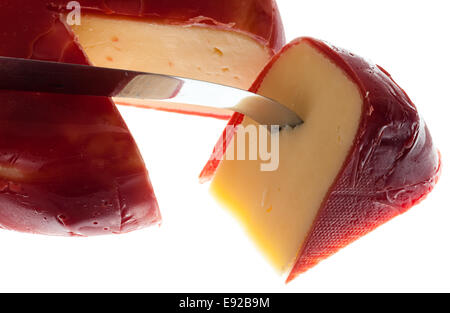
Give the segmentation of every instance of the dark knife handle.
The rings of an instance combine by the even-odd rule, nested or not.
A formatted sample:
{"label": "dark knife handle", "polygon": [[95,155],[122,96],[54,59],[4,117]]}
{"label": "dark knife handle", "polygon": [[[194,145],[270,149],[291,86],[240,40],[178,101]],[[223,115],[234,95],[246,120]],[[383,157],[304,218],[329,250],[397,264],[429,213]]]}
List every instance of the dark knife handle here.
{"label": "dark knife handle", "polygon": [[104,96],[114,97],[119,92],[135,77],[141,73],[130,71],[120,71],[112,69],[102,68],[96,68],[93,72],[92,67],[61,63],[37,61],[28,63],[26,59],[11,58],[7,57],[0,57],[0,89],[7,90],[38,92],[44,92],[77,95]]}

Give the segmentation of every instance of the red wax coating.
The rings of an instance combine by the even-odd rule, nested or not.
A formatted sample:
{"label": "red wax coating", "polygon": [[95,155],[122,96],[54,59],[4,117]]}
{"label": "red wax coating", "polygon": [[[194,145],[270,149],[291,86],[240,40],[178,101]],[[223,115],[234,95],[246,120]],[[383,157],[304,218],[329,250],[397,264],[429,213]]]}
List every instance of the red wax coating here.
{"label": "red wax coating", "polygon": [[[0,228],[50,235],[83,236],[128,232],[160,222],[160,211],[143,160],[129,131],[112,101],[108,98],[0,91],[0,206]],[[15,0],[11,1],[0,1],[0,55],[5,56],[83,64],[90,64],[59,13],[48,8],[44,1]]]}
{"label": "red wax coating", "polygon": [[[441,170],[439,153],[433,144],[428,128],[418,113],[415,106],[405,92],[395,83],[390,74],[380,67],[369,63],[357,55],[312,38],[299,38],[289,44],[273,58],[262,72],[250,90],[256,93],[275,62],[289,49],[300,44],[309,44],[341,68],[358,86],[364,101],[359,129],[347,158],[323,202],[313,225],[298,255],[294,266],[286,281],[290,281],[334,253],[420,202],[433,188],[437,182]],[[220,151],[224,151],[233,136],[225,137],[225,132],[217,145],[213,155],[201,174],[201,180],[205,181],[212,178],[219,163]],[[242,121],[242,115],[237,114],[230,120],[230,125],[239,125]]]}

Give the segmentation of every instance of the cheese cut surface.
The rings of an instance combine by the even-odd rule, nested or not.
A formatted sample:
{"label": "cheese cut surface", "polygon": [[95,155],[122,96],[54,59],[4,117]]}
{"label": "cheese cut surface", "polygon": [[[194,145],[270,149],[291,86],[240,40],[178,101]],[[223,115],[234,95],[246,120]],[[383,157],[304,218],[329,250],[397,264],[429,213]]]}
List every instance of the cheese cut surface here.
{"label": "cheese cut surface", "polygon": [[81,26],[73,26],[74,31],[91,62],[96,66],[118,68],[167,74],[210,81],[248,89],[251,85],[272,54],[270,50],[254,38],[243,33],[217,28],[201,26],[187,25],[183,26],[157,23],[149,19],[118,16],[109,16],[93,14],[83,14]]}
{"label": "cheese cut surface", "polygon": [[[312,225],[325,196],[339,172],[348,154],[359,126],[363,101],[358,87],[346,77],[345,73],[327,58],[307,44],[295,46],[288,50],[275,62],[259,88],[258,93],[273,98],[295,110],[306,121],[302,126],[289,130],[283,130],[280,134],[280,157],[278,170],[271,172],[260,172],[262,160],[250,161],[241,161],[225,160],[220,163],[211,186],[212,193],[228,208],[236,215],[255,242],[279,272],[285,272],[291,267]],[[253,122],[245,118],[244,126]]]}

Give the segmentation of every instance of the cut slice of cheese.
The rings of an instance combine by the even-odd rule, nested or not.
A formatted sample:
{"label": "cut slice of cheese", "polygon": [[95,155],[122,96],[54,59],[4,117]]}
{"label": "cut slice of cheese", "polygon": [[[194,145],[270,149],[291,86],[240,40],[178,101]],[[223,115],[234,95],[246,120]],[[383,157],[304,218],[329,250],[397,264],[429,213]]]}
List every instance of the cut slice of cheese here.
{"label": "cut slice of cheese", "polygon": [[[363,100],[357,85],[347,78],[345,73],[327,58],[307,44],[293,47],[285,52],[273,65],[265,77],[259,89],[260,94],[273,98],[293,109],[306,123],[294,129],[281,131],[280,140],[279,169],[271,172],[262,172],[259,165],[265,162],[260,159],[252,161],[223,160],[219,166],[211,186],[212,193],[238,217],[247,231],[270,261],[279,272],[284,272],[292,267],[300,248],[312,226],[323,200],[339,172],[352,145],[360,120]],[[246,118],[244,126],[254,122]]]}
{"label": "cut slice of cheese", "polygon": [[255,38],[244,33],[212,27],[189,25],[184,26],[158,23],[150,19],[100,15],[89,13],[82,15],[81,26],[74,25],[73,29],[91,62],[96,66],[107,67],[174,75],[220,83],[245,89],[249,88],[260,71],[272,55],[272,51]]}
{"label": "cut slice of cheese", "polygon": [[[434,188],[440,173],[440,158],[427,127],[408,96],[393,80],[390,74],[381,68],[348,51],[312,38],[299,38],[284,47],[267,65],[250,89],[277,100],[295,110],[304,120],[304,124],[294,129],[282,129],[279,138],[279,168],[272,172],[261,172],[267,153],[257,161],[230,161],[229,151],[242,144],[242,136],[230,134],[228,128],[217,144],[211,158],[200,176],[203,182],[215,174],[211,187],[213,194],[239,218],[245,228],[278,271],[283,272],[289,271],[288,282],[346,246],[393,218],[403,213],[422,200]],[[233,129],[243,121],[241,116],[229,121],[229,126]],[[224,161],[219,161],[229,141],[234,144],[227,147]],[[252,121],[245,119],[243,125],[251,125]]]}

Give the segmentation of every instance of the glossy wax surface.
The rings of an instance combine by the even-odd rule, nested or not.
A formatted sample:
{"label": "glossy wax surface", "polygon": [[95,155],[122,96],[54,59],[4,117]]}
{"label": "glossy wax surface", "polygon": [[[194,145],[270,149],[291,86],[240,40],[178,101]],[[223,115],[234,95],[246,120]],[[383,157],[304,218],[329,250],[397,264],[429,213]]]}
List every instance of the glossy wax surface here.
{"label": "glossy wax surface", "polygon": [[[127,232],[160,222],[160,214],[154,193],[144,164],[131,134],[111,100],[104,98],[0,91],[0,131],[2,135],[0,141],[0,228],[50,235],[83,236]],[[83,64],[90,64],[59,14],[49,8],[44,1],[0,1],[0,55],[5,56]]]}
{"label": "glossy wax surface", "polygon": [[299,254],[296,262],[288,278],[289,281],[352,242],[393,218],[403,213],[422,200],[434,187],[439,177],[441,167],[439,153],[433,144],[432,138],[424,121],[420,116],[415,106],[406,93],[395,83],[390,74],[383,69],[350,52],[311,38],[296,40],[293,45],[305,42],[316,48],[346,72],[349,77],[358,85],[364,98],[363,109],[359,129],[352,149],[327,197],[324,201],[308,237]]}

